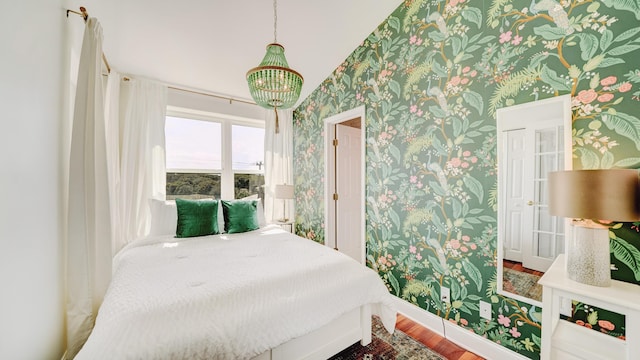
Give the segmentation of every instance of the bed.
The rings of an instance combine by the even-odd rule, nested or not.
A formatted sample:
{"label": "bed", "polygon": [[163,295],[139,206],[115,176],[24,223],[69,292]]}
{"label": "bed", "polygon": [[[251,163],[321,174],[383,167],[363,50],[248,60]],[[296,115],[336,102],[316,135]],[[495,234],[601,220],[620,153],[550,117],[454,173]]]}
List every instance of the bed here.
{"label": "bed", "polygon": [[396,313],[391,296],[376,273],[337,251],[290,233],[275,225],[267,225],[256,230],[239,233],[177,238],[170,234],[155,235],[130,243],[114,257],[113,278],[97,317],[94,329],[76,359],[325,359],[359,340],[365,345],[371,341],[371,314],[379,315],[388,332],[394,332]]}

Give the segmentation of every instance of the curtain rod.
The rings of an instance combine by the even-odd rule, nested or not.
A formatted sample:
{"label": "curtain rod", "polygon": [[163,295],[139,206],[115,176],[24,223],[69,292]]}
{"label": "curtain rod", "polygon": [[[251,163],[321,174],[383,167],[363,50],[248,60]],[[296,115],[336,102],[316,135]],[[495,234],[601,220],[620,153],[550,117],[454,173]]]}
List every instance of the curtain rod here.
{"label": "curtain rod", "polygon": [[[66,14],[67,18],[69,17],[69,13],[73,13],[78,15],[82,17],[85,23],[88,21],[89,15],[85,7],[81,6],[82,7],[79,7],[80,12],[68,9],[66,10]],[[107,74],[111,72],[111,68],[103,51],[102,54],[102,59],[104,63],[107,70]]]}

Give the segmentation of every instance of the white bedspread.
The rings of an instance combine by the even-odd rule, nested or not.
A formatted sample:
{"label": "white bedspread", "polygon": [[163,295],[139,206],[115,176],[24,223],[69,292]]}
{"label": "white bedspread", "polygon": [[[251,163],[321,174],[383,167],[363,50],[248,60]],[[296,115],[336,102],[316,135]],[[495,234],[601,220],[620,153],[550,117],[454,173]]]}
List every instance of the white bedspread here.
{"label": "white bedspread", "polygon": [[149,238],[130,244],[114,258],[113,279],[97,317],[95,328],[76,359],[244,359],[251,358],[294,338],[308,333],[328,323],[343,314],[364,304],[381,304],[377,311],[388,331],[393,332],[396,312],[387,289],[374,271],[359,264],[350,258],[327,247],[291,234],[274,225],[248,233],[181,239],[166,237]]}

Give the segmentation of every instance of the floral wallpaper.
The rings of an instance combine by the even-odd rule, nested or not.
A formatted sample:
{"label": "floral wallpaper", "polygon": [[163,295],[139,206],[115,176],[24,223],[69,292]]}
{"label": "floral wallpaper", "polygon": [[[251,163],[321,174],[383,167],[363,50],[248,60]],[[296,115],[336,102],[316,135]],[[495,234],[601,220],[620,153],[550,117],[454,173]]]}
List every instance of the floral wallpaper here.
{"label": "floral wallpaper", "polygon": [[[572,97],[574,168],[640,167],[640,130],[640,35],[640,4],[630,0],[406,0],[395,10],[294,112],[294,163],[296,202],[296,233],[319,242],[324,242],[324,147],[323,119],[365,104],[366,108],[366,221],[367,265],[376,270],[394,295],[527,357],[537,360],[540,348],[541,309],[496,293],[496,218],[497,214],[496,115],[497,108],[570,93]],[[640,281],[639,224],[616,224],[612,232],[612,258],[623,280]],[[624,326],[616,316],[603,311],[595,324],[619,337]],[[488,321],[479,317],[479,300],[491,302],[494,318]],[[439,294],[443,285],[451,289],[451,304],[441,303]],[[575,320],[584,322],[579,313],[595,309],[585,304],[576,304]]]}

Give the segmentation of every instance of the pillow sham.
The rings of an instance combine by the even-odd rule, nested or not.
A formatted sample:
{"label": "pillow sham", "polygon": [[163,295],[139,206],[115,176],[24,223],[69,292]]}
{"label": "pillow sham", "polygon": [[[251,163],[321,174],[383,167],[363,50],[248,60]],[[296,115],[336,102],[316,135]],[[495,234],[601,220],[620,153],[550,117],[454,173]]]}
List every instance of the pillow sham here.
{"label": "pillow sham", "polygon": [[176,237],[181,238],[219,234],[218,219],[218,201],[209,199],[203,200],[189,200],[176,198],[177,217]]}
{"label": "pillow sham", "polygon": [[169,235],[175,235],[177,224],[177,214],[176,203],[173,201],[168,201],[156,199],[151,199],[150,202],[151,218],[149,234],[150,236]]}
{"label": "pillow sham", "polygon": [[260,227],[258,219],[258,200],[221,200],[224,217],[224,231],[229,234],[236,233],[240,233],[258,229]]}

